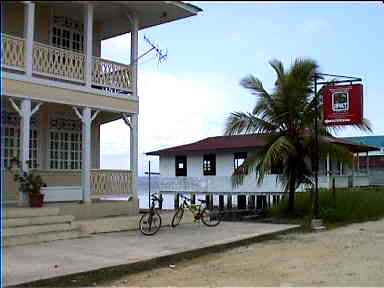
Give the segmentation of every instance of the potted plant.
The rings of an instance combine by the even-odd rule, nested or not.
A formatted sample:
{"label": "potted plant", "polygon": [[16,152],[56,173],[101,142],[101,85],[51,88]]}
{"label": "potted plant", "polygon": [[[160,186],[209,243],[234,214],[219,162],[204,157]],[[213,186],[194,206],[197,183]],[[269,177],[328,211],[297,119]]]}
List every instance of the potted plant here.
{"label": "potted plant", "polygon": [[13,168],[16,163],[18,167],[19,161],[16,159],[11,160],[12,166],[11,172],[12,170],[14,177],[14,181],[18,182],[20,191],[28,194],[30,207],[42,207],[44,200],[44,194],[41,193],[41,187],[46,187],[46,183],[44,183],[41,176],[32,172],[23,171],[20,167]]}

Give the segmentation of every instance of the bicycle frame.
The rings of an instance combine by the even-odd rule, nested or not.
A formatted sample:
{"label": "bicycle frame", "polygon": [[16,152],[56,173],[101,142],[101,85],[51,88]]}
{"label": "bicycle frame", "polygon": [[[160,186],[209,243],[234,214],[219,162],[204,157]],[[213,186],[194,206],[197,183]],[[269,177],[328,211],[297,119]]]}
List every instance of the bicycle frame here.
{"label": "bicycle frame", "polygon": [[[199,219],[200,216],[202,211],[202,207],[203,207],[202,203],[200,204],[188,204],[186,197],[181,197],[184,198],[181,207],[181,208],[185,210],[186,207],[192,214],[195,219]],[[191,200],[189,199],[187,200],[191,202]],[[196,209],[192,208],[195,207]]]}
{"label": "bicycle frame", "polygon": [[156,208],[155,202],[158,202],[160,207],[162,200],[160,198],[154,197],[152,195],[151,202],[151,207],[149,207],[149,209],[151,212],[152,214],[153,212]]}

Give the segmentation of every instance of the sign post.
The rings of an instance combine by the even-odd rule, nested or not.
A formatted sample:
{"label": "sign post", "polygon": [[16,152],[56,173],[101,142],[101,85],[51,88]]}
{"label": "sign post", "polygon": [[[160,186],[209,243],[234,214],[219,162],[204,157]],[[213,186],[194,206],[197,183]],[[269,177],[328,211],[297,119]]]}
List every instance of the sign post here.
{"label": "sign post", "polygon": [[[361,83],[355,84],[357,82],[362,82],[361,78],[339,75],[320,73],[315,73],[314,78],[314,93],[315,115],[315,157],[313,165],[315,185],[314,206],[314,217],[318,222],[319,216],[319,192],[318,181],[319,159],[319,131],[318,127],[319,115],[319,94],[317,90],[317,85],[323,85],[322,89],[323,103],[323,124],[326,126],[353,125],[362,123],[363,115],[363,87]],[[332,77],[332,80],[319,82],[318,79],[323,79],[327,77]]]}
{"label": "sign post", "polygon": [[151,172],[151,162],[149,159],[148,164],[148,171],[144,173],[146,174],[144,175],[148,175],[148,207],[150,210],[151,200],[151,175],[160,175],[160,173],[156,172]]}

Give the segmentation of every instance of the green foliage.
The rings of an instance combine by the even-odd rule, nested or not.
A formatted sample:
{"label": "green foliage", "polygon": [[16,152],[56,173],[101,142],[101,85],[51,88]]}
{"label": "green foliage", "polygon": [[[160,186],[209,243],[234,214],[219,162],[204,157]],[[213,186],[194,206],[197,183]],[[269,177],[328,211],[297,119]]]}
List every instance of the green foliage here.
{"label": "green foliage", "polygon": [[[313,179],[313,165],[315,141],[315,131],[314,127],[316,116],[315,112],[316,104],[313,88],[313,83],[319,72],[318,64],[313,59],[296,59],[289,69],[285,69],[281,61],[275,60],[269,62],[276,75],[276,80],[271,92],[266,91],[261,80],[250,74],[239,83],[257,97],[256,103],[250,113],[238,112],[231,113],[226,122],[225,135],[256,134],[259,138],[261,133],[266,141],[266,145],[261,149],[250,154],[240,167],[232,174],[232,186],[242,185],[245,175],[244,171],[255,172],[258,183],[262,182],[265,175],[271,172],[271,167],[282,166],[283,170],[278,179],[283,185],[290,198],[289,207],[290,212],[293,212],[295,190],[302,184],[311,184]],[[330,142],[331,130],[324,126],[319,116],[317,120],[319,131],[319,138],[320,156],[325,158],[328,154],[334,159],[349,164],[352,160],[352,153],[345,147]],[[359,128],[369,128],[369,122]],[[320,112],[322,107],[318,104]]]}
{"label": "green foliage", "polygon": [[13,175],[14,177],[14,181],[18,182],[20,191],[28,193],[30,195],[36,195],[40,194],[41,187],[45,187],[46,185],[41,176],[32,172],[26,172],[24,171],[20,168],[19,161],[16,159],[11,160],[16,164],[16,167],[10,167],[9,169]]}
{"label": "green foliage", "polygon": [[[384,187],[371,187],[369,188],[350,188],[336,189],[335,198],[334,198],[331,190],[327,190],[321,189],[319,193],[320,209],[320,217],[324,222],[328,224],[347,223],[374,220],[384,217]],[[309,219],[311,215],[311,199],[309,193],[296,193],[295,213],[289,217],[305,219]],[[286,218],[287,214],[288,200],[283,200],[278,206],[266,210],[265,214],[269,217]]]}

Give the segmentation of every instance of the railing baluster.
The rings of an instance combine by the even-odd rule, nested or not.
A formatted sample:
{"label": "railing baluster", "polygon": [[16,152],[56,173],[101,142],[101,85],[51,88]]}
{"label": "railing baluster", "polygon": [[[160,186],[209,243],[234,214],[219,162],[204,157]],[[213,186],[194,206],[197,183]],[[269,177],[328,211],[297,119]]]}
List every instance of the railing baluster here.
{"label": "railing baluster", "polygon": [[92,83],[92,84],[103,88],[109,92],[126,92],[130,91],[131,85],[130,66],[99,58],[93,57]]}
{"label": "railing baluster", "polygon": [[33,52],[33,57],[34,61],[33,66],[34,70],[32,72],[46,76],[56,77],[60,79],[73,81],[84,82],[84,77],[83,68],[85,61],[85,55],[68,50],[55,47],[35,42]]}
{"label": "railing baluster", "polygon": [[25,40],[21,38],[4,34],[1,34],[2,41],[1,62],[2,66],[9,68],[13,68],[19,70],[25,70],[25,65],[24,61],[25,59],[24,54],[25,44]]}
{"label": "railing baluster", "polygon": [[107,195],[128,195],[132,194],[132,175],[131,171],[119,170],[91,170],[91,195],[94,197],[99,197]]}
{"label": "railing baluster", "polygon": [[[33,74],[75,82],[84,83],[84,75],[85,55],[73,51],[52,46],[37,42],[33,43]],[[126,94],[131,92],[131,72],[130,65],[126,65],[108,60],[102,59],[97,57],[93,57],[92,72],[92,85],[96,88],[100,88],[108,93]],[[25,39],[5,34],[1,34],[2,41],[1,62],[3,67],[10,69],[25,71],[25,65],[24,61]]]}

